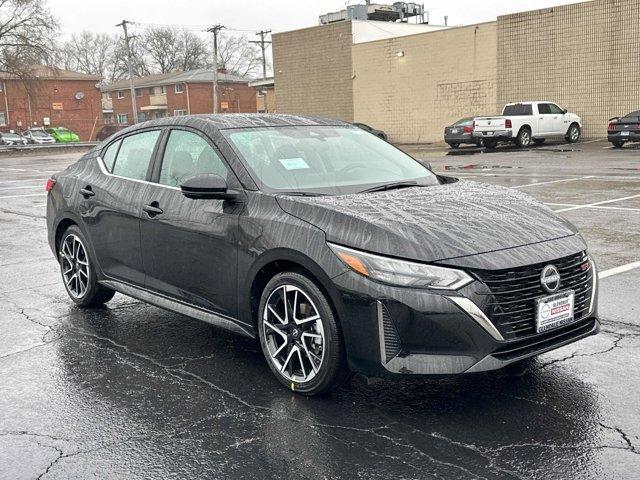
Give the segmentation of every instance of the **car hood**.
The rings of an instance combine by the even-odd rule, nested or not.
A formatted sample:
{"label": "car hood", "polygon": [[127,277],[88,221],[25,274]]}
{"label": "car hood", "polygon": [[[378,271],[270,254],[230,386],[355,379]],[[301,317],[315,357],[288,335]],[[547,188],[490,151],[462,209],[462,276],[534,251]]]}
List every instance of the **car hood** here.
{"label": "car hood", "polygon": [[399,189],[381,192],[321,197],[278,196],[278,201],[283,210],[322,229],[326,234],[327,241],[375,253],[427,262],[436,262],[530,245],[575,235],[576,228],[542,204],[518,190],[466,181],[460,181],[453,184]]}

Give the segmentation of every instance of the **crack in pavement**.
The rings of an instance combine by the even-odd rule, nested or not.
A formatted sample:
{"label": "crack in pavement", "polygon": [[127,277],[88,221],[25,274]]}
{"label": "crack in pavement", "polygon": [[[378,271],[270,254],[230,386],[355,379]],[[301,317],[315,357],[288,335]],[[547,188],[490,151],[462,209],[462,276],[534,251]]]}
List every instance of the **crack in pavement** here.
{"label": "crack in pavement", "polygon": [[611,334],[617,337],[614,341],[611,347],[601,351],[588,353],[580,353],[576,350],[570,355],[559,359],[555,359],[548,362],[542,363],[539,368],[544,369],[550,366],[578,357],[590,357],[604,354],[609,352],[619,347],[619,342],[625,338],[625,334]]}
{"label": "crack in pavement", "polygon": [[603,428],[617,432],[621,436],[623,440],[628,446],[627,450],[640,455],[640,452],[636,450],[636,448],[631,441],[629,437],[622,429],[618,427],[614,427],[606,425],[601,422],[598,424]]}

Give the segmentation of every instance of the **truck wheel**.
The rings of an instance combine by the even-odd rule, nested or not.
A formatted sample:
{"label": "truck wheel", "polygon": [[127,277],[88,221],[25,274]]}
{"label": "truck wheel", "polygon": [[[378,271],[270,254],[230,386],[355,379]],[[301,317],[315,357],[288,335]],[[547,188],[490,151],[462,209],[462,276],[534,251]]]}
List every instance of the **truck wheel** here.
{"label": "truck wheel", "polygon": [[544,144],[544,143],[546,139],[542,138],[534,138],[533,141],[535,145],[540,145]]}
{"label": "truck wheel", "polygon": [[484,140],[483,142],[486,149],[492,149],[496,148],[497,144],[497,141],[493,140]]}
{"label": "truck wheel", "polygon": [[614,148],[622,148],[624,144],[624,142],[620,141],[613,141],[612,143]]}
{"label": "truck wheel", "polygon": [[516,139],[516,143],[518,147],[522,148],[526,148],[530,146],[531,142],[531,132],[528,127],[524,127],[520,129],[520,130]]}
{"label": "truck wheel", "polygon": [[566,139],[569,143],[577,143],[580,138],[581,133],[580,128],[577,124],[573,123],[569,128],[567,132]]}
{"label": "truck wheel", "polygon": [[453,142],[447,142],[449,146],[453,149],[457,149],[459,147],[459,143]]}

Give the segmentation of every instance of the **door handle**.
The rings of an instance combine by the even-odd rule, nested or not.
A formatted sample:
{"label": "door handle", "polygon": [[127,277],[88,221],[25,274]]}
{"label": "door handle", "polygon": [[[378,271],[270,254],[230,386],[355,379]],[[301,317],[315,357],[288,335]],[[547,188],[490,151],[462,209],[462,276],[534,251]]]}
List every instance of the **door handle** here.
{"label": "door handle", "polygon": [[84,188],[80,188],[79,193],[86,199],[88,199],[90,197],[95,196],[95,192],[93,192],[91,187],[92,186],[88,185]]}
{"label": "door handle", "polygon": [[155,201],[150,204],[144,206],[143,209],[149,216],[149,217],[153,217],[157,215],[159,215],[163,213],[163,211],[159,206],[158,202],[155,202]]}

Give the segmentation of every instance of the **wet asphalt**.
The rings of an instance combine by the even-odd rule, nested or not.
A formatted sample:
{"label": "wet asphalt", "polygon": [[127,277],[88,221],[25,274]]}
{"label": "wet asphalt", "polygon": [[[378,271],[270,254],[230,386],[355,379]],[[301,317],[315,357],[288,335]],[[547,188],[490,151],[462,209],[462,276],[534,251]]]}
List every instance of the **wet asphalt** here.
{"label": "wet asphalt", "polygon": [[602,333],[507,370],[452,378],[370,382],[358,377],[337,393],[324,398],[306,398],[284,390],[270,372],[255,342],[216,330],[213,326],[118,295],[102,309],[86,310],[75,307],[67,297],[46,240],[44,181],[52,174],[76,159],[79,154],[0,155],[0,479],[175,478],[369,478],[601,479],[640,478],[640,268],[630,268],[640,260],[640,149],[611,150],[605,141],[572,146],[552,145],[525,151],[500,149],[489,154],[474,149],[453,155],[441,146],[403,146],[440,173],[522,189],[574,222],[584,234],[603,276],[600,286]]}

